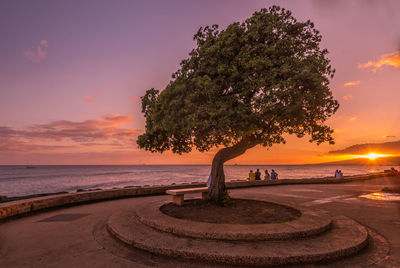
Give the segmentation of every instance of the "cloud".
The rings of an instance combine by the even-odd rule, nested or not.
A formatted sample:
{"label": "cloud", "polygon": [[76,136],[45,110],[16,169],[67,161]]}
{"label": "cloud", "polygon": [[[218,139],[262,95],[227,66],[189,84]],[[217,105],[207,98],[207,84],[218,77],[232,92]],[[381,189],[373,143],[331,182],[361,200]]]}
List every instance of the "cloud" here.
{"label": "cloud", "polygon": [[346,154],[361,155],[370,153],[371,152],[385,153],[388,154],[400,155],[400,139],[399,141],[380,143],[373,143],[359,144],[353,145],[344,149],[340,150],[336,150],[328,152],[330,154],[341,154],[339,155]]}
{"label": "cloud", "polygon": [[127,116],[115,114],[111,115],[108,115],[104,116],[104,120],[115,125],[120,125],[130,123],[133,117],[134,116]]}
{"label": "cloud", "polygon": [[104,95],[100,93],[96,93],[98,94],[90,94],[86,96],[83,98],[84,102],[88,103],[92,103],[96,102],[99,98],[103,97]]}
{"label": "cloud", "polygon": [[130,100],[136,101],[140,101],[141,99],[141,98],[137,96],[132,96],[134,97],[129,97]]}
{"label": "cloud", "polygon": [[373,72],[376,72],[377,70],[378,69],[385,66],[392,66],[392,67],[400,69],[400,52],[396,52],[396,53],[382,55],[378,61],[370,61],[364,64],[360,64],[359,63],[358,68],[363,69],[371,67],[373,67]]}
{"label": "cloud", "polygon": [[28,50],[24,51],[24,57],[31,61],[31,62],[38,63],[42,61],[46,58],[47,54],[48,42],[47,40],[41,40],[38,46],[36,47],[36,51],[30,50]]}
{"label": "cloud", "polygon": [[37,144],[36,145],[34,141],[25,141],[15,140],[11,141],[4,138],[0,139],[0,152],[3,151],[8,151],[25,152],[49,150],[66,149],[71,149],[75,147],[73,146],[59,145],[49,145]]}
{"label": "cloud", "polygon": [[351,117],[349,120],[349,122],[352,122],[356,120],[358,118],[354,117]]}
{"label": "cloud", "polygon": [[21,151],[25,150],[29,151],[36,150],[59,149],[86,146],[97,143],[97,145],[117,146],[118,143],[121,147],[132,147],[134,143],[133,139],[139,134],[139,130],[126,128],[121,128],[121,126],[131,122],[133,116],[115,115],[106,115],[99,119],[88,120],[80,122],[74,122],[66,120],[55,121],[47,124],[35,125],[20,129],[12,128],[5,126],[0,126],[0,151]]}
{"label": "cloud", "polygon": [[346,95],[342,97],[344,101],[345,99],[345,101],[353,99],[353,96],[351,94],[347,94],[349,95]]}
{"label": "cloud", "polygon": [[391,135],[384,135],[383,138],[394,138],[397,136]]}
{"label": "cloud", "polygon": [[91,147],[96,146],[105,146],[120,147],[125,145],[121,143],[98,143],[93,142],[89,143],[82,143],[79,145]]}
{"label": "cloud", "polygon": [[361,81],[357,80],[359,81],[353,81],[345,83],[344,86],[347,87],[359,85]]}

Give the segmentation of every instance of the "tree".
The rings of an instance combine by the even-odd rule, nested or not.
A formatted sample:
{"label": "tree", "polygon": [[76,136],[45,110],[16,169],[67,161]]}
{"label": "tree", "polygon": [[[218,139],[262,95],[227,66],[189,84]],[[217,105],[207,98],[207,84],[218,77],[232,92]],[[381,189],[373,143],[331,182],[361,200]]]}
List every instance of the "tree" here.
{"label": "tree", "polygon": [[236,22],[231,24],[224,30],[219,31],[218,25],[208,26],[199,29],[194,38],[198,45],[189,53],[190,58],[182,60],[179,70],[172,75],[172,79],[162,92],[150,88],[142,98],[142,108],[146,121],[145,133],[139,136],[137,142],[140,147],[152,152],[163,152],[167,150],[180,154],[189,152],[194,148],[201,152],[222,146],[213,159],[211,173],[212,177],[209,198],[220,201],[224,193],[225,187],[224,163],[244,153],[248,149],[260,144],[267,147],[285,142],[284,134],[295,134],[298,138],[309,135],[311,141],[333,143],[332,129],[323,123],[340,107],[329,89],[329,79],[333,78],[334,72],[327,57],[328,51],[319,47],[322,37],[310,21],[298,22],[289,11],[277,6],[273,6],[268,9],[261,9],[242,23]]}

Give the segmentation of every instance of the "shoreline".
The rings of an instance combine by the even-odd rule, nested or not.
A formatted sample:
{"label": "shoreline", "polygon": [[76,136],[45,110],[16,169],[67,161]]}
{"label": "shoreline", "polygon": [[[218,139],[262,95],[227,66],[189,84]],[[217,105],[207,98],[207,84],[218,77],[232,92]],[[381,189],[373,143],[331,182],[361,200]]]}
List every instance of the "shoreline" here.
{"label": "shoreline", "polygon": [[[98,202],[115,199],[130,198],[140,196],[163,195],[166,190],[175,189],[179,189],[195,187],[205,187],[205,183],[187,183],[162,186],[136,186],[114,189],[84,191],[71,193],[53,194],[43,196],[17,200],[6,202],[0,202],[0,220],[2,220],[18,216],[22,216],[41,211],[60,207],[80,205],[85,203]],[[396,176],[395,172],[389,171],[384,172],[378,172],[365,175],[346,176],[339,179],[331,177],[303,179],[289,179],[267,180],[254,181],[242,180],[231,181],[226,183],[228,189],[242,188],[262,186],[268,186],[304,184],[333,184],[366,180],[382,177],[387,177]]]}
{"label": "shoreline", "polygon": [[[122,187],[104,188],[89,188],[85,189],[81,188],[71,191],[48,192],[42,193],[36,193],[25,195],[16,196],[12,196],[0,195],[0,204],[9,202],[41,197],[51,196],[63,194],[70,194],[82,192],[98,191],[102,190],[111,190],[131,188],[138,187],[168,187],[174,185],[193,185],[197,184],[202,185],[197,187],[205,187],[205,182],[188,182],[186,183],[174,183],[167,185],[141,185],[143,186],[131,185]],[[289,180],[292,181],[304,180],[329,179],[335,179],[331,176],[327,176],[325,177],[310,178],[292,179],[278,179],[280,182]],[[345,177],[367,176],[372,175],[376,173],[382,173],[380,172],[370,172],[372,173],[361,174],[346,176]],[[256,181],[257,185],[262,181],[268,182],[267,185],[274,184],[274,186],[276,182],[272,180],[263,180]],[[248,180],[234,180],[225,182],[227,185],[232,182],[242,182]]]}
{"label": "shoreline", "polygon": [[[153,167],[130,167],[110,166],[112,167],[100,166],[80,166],[55,167],[51,166],[28,169],[24,166],[13,168],[0,169],[0,201],[8,201],[25,199],[65,192],[72,193],[79,191],[102,189],[122,188],[128,186],[169,185],[173,183],[179,184],[184,183],[201,183],[206,181],[209,176],[210,170],[210,166],[190,166],[186,165],[176,166],[162,166],[158,165]],[[343,170],[346,176],[351,176],[369,174],[373,172],[380,172],[391,169],[391,166],[374,167],[356,166],[352,167],[310,166],[306,165],[294,166],[231,166],[229,165],[225,167],[226,181],[246,179],[250,169],[274,169],[278,171],[280,179],[303,179],[332,177],[335,169]]]}

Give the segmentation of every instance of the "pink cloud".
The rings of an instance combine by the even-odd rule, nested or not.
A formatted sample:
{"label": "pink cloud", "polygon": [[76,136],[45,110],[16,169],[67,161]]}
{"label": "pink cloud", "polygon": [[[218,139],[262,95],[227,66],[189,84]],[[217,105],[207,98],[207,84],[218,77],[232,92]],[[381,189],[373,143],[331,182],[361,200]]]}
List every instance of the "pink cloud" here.
{"label": "pink cloud", "polygon": [[9,140],[5,140],[1,141],[0,139],[0,151],[8,151],[25,152],[49,150],[57,150],[62,149],[62,150],[74,148],[74,146],[57,145],[53,145],[37,144],[33,141],[25,141],[13,140],[11,143]]}
{"label": "pink cloud", "polygon": [[353,96],[350,94],[348,94],[342,97],[343,99],[343,100],[347,101],[348,100],[353,99]]}
{"label": "pink cloud", "polygon": [[361,81],[357,80],[359,81],[353,81],[345,83],[344,86],[347,87],[359,85]]}
{"label": "pink cloud", "polygon": [[376,70],[385,66],[391,66],[400,69],[400,52],[396,52],[396,53],[382,55],[378,61],[370,61],[364,64],[360,64],[359,63],[358,68],[363,69],[371,67],[375,67],[373,68],[373,72],[374,72],[378,71]]}
{"label": "pink cloud", "polygon": [[46,40],[41,40],[35,51],[31,50],[26,50],[24,53],[24,57],[31,61],[31,62],[38,63],[44,60],[47,56],[48,41]]}
{"label": "pink cloud", "polygon": [[100,93],[96,93],[98,94],[90,94],[86,96],[83,98],[84,102],[88,103],[92,103],[96,102],[99,98],[103,97],[104,95]]}
{"label": "pink cloud", "polygon": [[15,151],[25,150],[37,150],[58,149],[78,147],[97,143],[103,145],[109,145],[127,147],[135,145],[133,139],[139,134],[139,130],[120,127],[131,122],[133,116],[115,115],[106,115],[99,119],[95,119],[78,122],[74,122],[66,120],[57,121],[46,124],[36,125],[20,129],[12,128],[4,126],[0,126],[0,150]]}
{"label": "pink cloud", "polygon": [[109,123],[115,124],[118,125],[125,124],[130,123],[133,117],[132,115],[128,116],[118,115],[119,114],[116,114],[112,115],[108,115],[104,116],[104,120]]}
{"label": "pink cloud", "polygon": [[130,100],[136,101],[140,101],[142,99],[138,96],[132,96],[134,97],[129,97]]}

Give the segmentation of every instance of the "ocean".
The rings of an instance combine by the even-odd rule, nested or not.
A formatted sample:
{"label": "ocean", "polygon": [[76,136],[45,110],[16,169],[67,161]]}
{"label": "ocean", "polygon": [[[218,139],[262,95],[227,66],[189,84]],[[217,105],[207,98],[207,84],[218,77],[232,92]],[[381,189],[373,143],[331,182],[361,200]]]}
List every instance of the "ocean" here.
{"label": "ocean", "polygon": [[[126,186],[163,185],[197,182],[206,182],[211,170],[211,166],[207,165],[125,165],[121,166],[111,165],[106,165],[102,166],[35,166],[31,167],[23,166],[0,166],[0,195],[11,197],[22,196],[36,194],[62,192],[75,192],[79,189],[87,190],[101,188],[101,189],[122,188]],[[247,179],[250,168],[255,171],[258,167],[263,175],[266,168],[269,172],[273,169],[279,174],[279,179],[317,178],[324,177],[333,176],[335,169],[341,169],[345,176],[363,174],[382,171],[392,168],[388,166],[357,166],[299,165],[229,165],[224,167],[226,181]]]}

